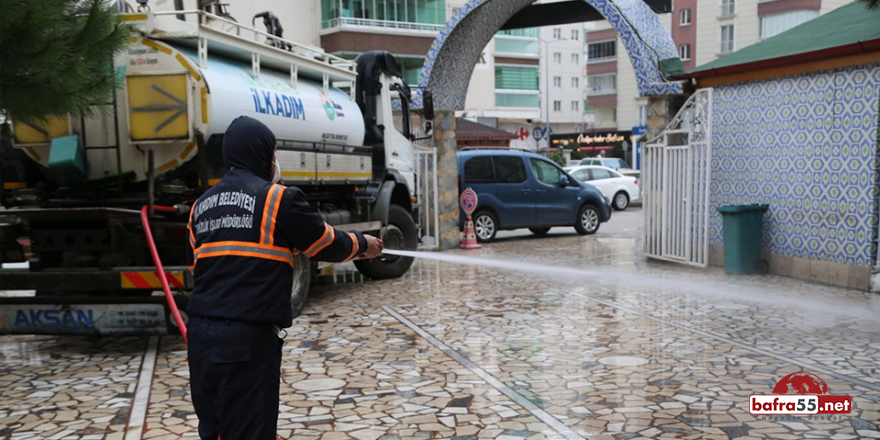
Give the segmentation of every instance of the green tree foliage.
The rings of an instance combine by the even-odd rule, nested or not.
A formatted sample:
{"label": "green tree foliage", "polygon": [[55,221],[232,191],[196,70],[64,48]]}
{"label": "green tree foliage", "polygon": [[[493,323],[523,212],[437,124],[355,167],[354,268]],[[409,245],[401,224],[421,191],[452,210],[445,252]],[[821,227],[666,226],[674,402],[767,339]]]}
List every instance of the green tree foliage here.
{"label": "green tree foliage", "polygon": [[869,10],[877,9],[880,8],[880,0],[857,0],[866,4],[866,8]]}
{"label": "green tree foliage", "polygon": [[546,157],[563,167],[567,166],[565,154],[559,149],[548,152],[546,155]]}
{"label": "green tree foliage", "polygon": [[101,0],[0,0],[0,97],[0,108],[9,118],[27,120],[40,120],[49,115],[70,113],[77,114],[90,114],[90,104],[110,102],[116,83],[113,67],[113,55],[123,49],[131,35],[130,28],[120,23],[113,7]]}

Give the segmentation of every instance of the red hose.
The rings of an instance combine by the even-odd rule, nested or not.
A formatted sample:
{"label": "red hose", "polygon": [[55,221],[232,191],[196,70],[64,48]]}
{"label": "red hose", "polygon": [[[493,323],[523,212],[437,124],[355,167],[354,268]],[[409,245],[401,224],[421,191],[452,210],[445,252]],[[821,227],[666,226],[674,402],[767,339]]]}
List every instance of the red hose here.
{"label": "red hose", "polygon": [[[141,209],[141,218],[144,230],[154,263],[157,269],[158,274],[162,284],[166,299],[175,320],[185,343],[187,343],[187,330],[176,304],[172,296],[169,284],[154,241],[151,230],[148,217],[148,206],[144,205]],[[170,213],[177,213],[178,209],[173,207],[153,205],[153,210],[156,211]]]}

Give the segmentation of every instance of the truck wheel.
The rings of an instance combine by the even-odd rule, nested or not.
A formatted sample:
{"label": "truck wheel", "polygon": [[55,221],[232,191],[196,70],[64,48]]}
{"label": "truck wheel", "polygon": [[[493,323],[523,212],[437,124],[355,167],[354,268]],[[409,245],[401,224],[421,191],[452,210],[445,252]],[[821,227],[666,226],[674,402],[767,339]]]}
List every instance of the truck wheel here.
{"label": "truck wheel", "polygon": [[290,300],[291,307],[294,318],[300,315],[306,302],[310,286],[312,273],[311,268],[311,261],[301,253],[297,253],[294,257],[294,265],[293,282]]}
{"label": "truck wheel", "polygon": [[[389,208],[388,219],[389,223],[386,229],[383,241],[386,248],[391,249],[415,251],[418,243],[417,229],[411,215],[402,207],[392,203]],[[375,280],[400,277],[407,272],[414,261],[414,257],[403,257],[394,255],[382,254],[378,257],[368,260],[354,260],[355,267],[364,275]]]}

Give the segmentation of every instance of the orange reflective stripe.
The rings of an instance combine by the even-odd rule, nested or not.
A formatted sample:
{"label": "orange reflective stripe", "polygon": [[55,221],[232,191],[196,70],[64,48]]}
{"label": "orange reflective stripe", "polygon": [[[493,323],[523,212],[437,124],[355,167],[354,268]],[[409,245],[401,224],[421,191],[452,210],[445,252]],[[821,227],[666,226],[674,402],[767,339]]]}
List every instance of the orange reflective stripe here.
{"label": "orange reflective stripe", "polygon": [[283,192],[284,186],[275,184],[271,186],[268,192],[263,211],[263,218],[261,224],[260,244],[273,245],[274,241],[275,215],[276,217],[280,204],[281,198],[280,196]]}
{"label": "orange reflective stripe", "polygon": [[355,234],[351,232],[347,232],[352,242],[352,251],[350,255],[343,261],[346,261],[351,260],[358,253],[359,247],[359,242],[358,242],[356,234]]}
{"label": "orange reflective stripe", "polygon": [[275,184],[277,185],[273,185],[274,192],[273,197],[273,207],[270,219],[269,242],[265,244],[274,244],[274,234],[277,214],[280,208],[284,186]]}
{"label": "orange reflective stripe", "polygon": [[288,263],[293,268],[293,261],[286,257],[269,255],[259,252],[252,252],[229,250],[219,250],[217,251],[204,251],[198,256],[201,258],[206,258],[224,256],[238,256],[245,257],[260,258],[282,262]]}
{"label": "orange reflective stripe", "polygon": [[196,247],[196,241],[192,229],[192,210],[190,214],[190,220],[187,226],[190,233],[190,242],[193,248],[194,263],[189,270],[193,270],[199,258],[205,258],[225,256],[237,256],[255,258],[260,258],[288,263],[290,267],[294,265],[293,253],[287,248],[274,246],[275,217],[279,210],[285,186],[275,184],[270,187],[263,208],[263,216],[260,228],[260,237],[259,242],[231,241],[225,241],[209,243]]}
{"label": "orange reflective stripe", "polygon": [[194,259],[222,256],[239,256],[261,258],[277,261],[285,262],[293,266],[293,255],[291,251],[286,248],[249,242],[229,241],[218,242],[205,244],[194,250]]}
{"label": "orange reflective stripe", "polygon": [[194,249],[196,248],[196,240],[194,234],[192,230],[192,217],[195,210],[195,202],[190,209],[189,220],[187,225],[187,229],[189,233],[189,240],[191,248]]}
{"label": "orange reflective stripe", "polygon": [[325,222],[325,229],[323,235],[307,249],[305,251],[301,252],[308,257],[312,257],[325,248],[331,244],[335,239],[335,229],[331,226]]}
{"label": "orange reflective stripe", "polygon": [[262,217],[260,233],[260,243],[265,243],[267,239],[266,234],[267,226],[270,220],[269,221],[270,204],[273,187],[270,187],[267,197],[264,203]]}

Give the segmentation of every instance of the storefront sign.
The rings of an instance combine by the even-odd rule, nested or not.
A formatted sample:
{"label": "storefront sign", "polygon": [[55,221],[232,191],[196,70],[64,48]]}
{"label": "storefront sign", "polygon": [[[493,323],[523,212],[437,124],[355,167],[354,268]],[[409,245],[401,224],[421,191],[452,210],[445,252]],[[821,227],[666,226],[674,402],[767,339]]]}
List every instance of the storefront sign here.
{"label": "storefront sign", "polygon": [[553,146],[564,146],[570,148],[590,146],[606,145],[618,143],[626,141],[632,143],[632,131],[609,131],[605,132],[597,131],[587,133],[575,133],[555,134],[551,136]]}

